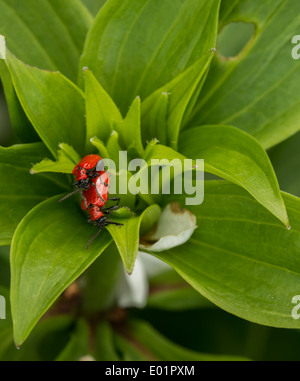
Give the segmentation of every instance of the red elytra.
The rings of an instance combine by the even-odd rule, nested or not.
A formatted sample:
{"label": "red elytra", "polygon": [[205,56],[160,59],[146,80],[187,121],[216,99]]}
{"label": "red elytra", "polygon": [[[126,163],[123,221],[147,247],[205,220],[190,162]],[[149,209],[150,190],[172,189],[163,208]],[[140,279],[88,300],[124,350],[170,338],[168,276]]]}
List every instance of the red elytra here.
{"label": "red elytra", "polygon": [[108,172],[102,172],[98,177],[91,180],[91,185],[88,189],[83,191],[83,197],[81,205],[82,209],[86,210],[92,205],[100,207],[103,207],[106,203],[108,199],[109,191],[109,184],[110,178]]}
{"label": "red elytra", "polygon": [[99,206],[91,206],[88,211],[89,211],[89,216],[90,214],[91,221],[96,221],[103,217],[104,215],[104,214]]}

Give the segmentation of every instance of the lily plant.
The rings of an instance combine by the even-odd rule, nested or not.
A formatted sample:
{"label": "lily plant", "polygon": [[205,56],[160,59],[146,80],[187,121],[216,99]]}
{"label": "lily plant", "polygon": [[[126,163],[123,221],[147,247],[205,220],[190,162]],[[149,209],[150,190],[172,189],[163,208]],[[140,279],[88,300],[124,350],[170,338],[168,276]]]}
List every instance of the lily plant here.
{"label": "lily plant", "polygon": [[[270,327],[300,328],[300,320],[292,317],[292,298],[299,293],[300,267],[300,202],[298,197],[281,191],[267,150],[295,134],[300,128],[299,93],[299,62],[291,57],[291,39],[300,23],[300,4],[292,0],[275,0],[271,3],[245,0],[115,0],[82,2],[78,0],[0,0],[0,19],[1,49],[0,72],[16,142],[11,147],[0,147],[0,171],[2,182],[0,193],[0,245],[10,246],[10,255],[1,255],[0,292],[7,301],[7,320],[0,320],[0,357],[11,359],[26,358],[76,360],[88,355],[97,360],[178,360],[235,359],[239,356],[208,354],[173,343],[147,321],[147,307],[176,310],[214,306],[247,321]],[[109,193],[120,198],[120,210],[113,212],[113,219],[123,225],[105,227],[86,250],[87,244],[98,228],[87,222],[87,215],[80,207],[79,194],[58,202],[74,190],[72,170],[82,158],[91,153],[116,162],[116,171],[112,174],[118,186],[124,173],[128,182],[142,178],[144,171],[153,168],[152,160],[204,160],[204,200],[198,205],[185,204],[186,194],[142,192]],[[254,24],[256,32],[237,57],[226,59],[219,52],[217,43],[218,35],[226,25],[238,21]],[[119,152],[126,152],[129,159],[143,159],[146,165],[134,170],[124,167]],[[39,343],[47,343],[51,336],[54,341],[43,355],[38,351]],[[197,169],[195,165],[190,171],[195,175]],[[149,289],[159,290],[151,295]],[[138,309],[138,317],[131,313]]]}

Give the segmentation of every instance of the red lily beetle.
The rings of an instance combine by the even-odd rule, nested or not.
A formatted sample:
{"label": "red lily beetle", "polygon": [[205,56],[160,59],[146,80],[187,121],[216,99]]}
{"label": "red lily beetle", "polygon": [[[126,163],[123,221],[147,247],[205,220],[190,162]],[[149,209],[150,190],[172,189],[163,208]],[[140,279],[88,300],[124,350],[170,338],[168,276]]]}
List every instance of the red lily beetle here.
{"label": "red lily beetle", "polygon": [[92,180],[98,177],[103,173],[105,173],[104,164],[102,158],[98,155],[92,154],[84,157],[74,168],[72,173],[75,177],[76,181],[72,185],[78,188],[60,200],[58,201],[60,202],[73,195],[76,193],[79,193],[84,201],[83,190],[87,190],[91,186],[96,187]]}
{"label": "red lily beetle", "polygon": [[[119,208],[118,204],[121,198],[117,197],[108,198],[109,190],[109,175],[107,172],[103,172],[98,178],[91,179],[94,186],[90,186],[87,190],[83,191],[83,199],[80,207],[84,210],[88,210],[90,217],[89,222],[95,224],[100,228],[96,234],[89,242],[87,248],[100,232],[102,228],[110,224],[119,226],[124,225],[113,221],[108,221],[107,216],[109,214],[111,218],[111,212]],[[104,207],[108,200],[117,201],[117,204],[108,208]]]}
{"label": "red lily beetle", "polygon": [[[118,203],[119,205],[120,197],[115,197],[109,198],[109,179],[110,181],[109,173],[105,171],[103,160],[99,155],[87,155],[77,164],[72,172],[76,180],[73,184],[77,189],[60,200],[60,202],[74,194],[79,192],[82,199],[81,208],[88,211],[90,217],[88,221],[96,225],[100,228],[96,234],[89,241],[87,248],[89,248],[91,243],[105,226],[112,224],[119,226],[123,225],[123,224],[107,220],[107,215],[111,216],[111,212],[119,208]],[[117,204],[108,208],[104,207],[108,200],[117,201]]]}

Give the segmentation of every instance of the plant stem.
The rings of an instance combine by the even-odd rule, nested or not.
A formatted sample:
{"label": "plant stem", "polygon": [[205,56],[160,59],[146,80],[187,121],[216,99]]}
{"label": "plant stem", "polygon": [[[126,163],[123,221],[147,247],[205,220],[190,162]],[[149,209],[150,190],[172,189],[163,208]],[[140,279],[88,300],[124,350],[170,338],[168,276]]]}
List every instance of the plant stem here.
{"label": "plant stem", "polygon": [[85,273],[82,282],[83,305],[82,306],[84,313],[90,314],[108,309],[114,304],[114,293],[119,275],[122,268],[121,265],[121,261],[116,247],[113,242],[94,263],[88,269]]}

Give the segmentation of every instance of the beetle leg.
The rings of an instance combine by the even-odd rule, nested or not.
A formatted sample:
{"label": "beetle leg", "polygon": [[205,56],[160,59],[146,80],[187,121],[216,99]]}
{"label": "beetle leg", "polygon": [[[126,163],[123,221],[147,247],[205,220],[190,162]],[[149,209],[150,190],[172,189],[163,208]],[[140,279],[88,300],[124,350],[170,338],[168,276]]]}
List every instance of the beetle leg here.
{"label": "beetle leg", "polygon": [[116,207],[118,204],[119,206],[120,198],[121,197],[111,197],[113,198],[108,198],[108,200],[113,201],[117,201]]}
{"label": "beetle leg", "polygon": [[103,183],[107,188],[109,185],[109,184],[103,181],[100,175],[99,174],[99,178],[102,185]]}
{"label": "beetle leg", "polygon": [[124,224],[115,222],[113,221],[107,221],[107,224],[110,224],[118,226],[124,226]]}
{"label": "beetle leg", "polygon": [[106,202],[103,198],[99,193],[96,186],[92,181],[91,183],[93,187],[94,185],[97,194],[100,198],[102,201],[103,202],[105,203]]}
{"label": "beetle leg", "polygon": [[90,245],[94,239],[98,236],[102,229],[102,227],[100,227],[100,228],[94,236],[90,239],[86,248],[88,250]]}
{"label": "beetle leg", "polygon": [[117,205],[113,206],[112,206],[108,208],[101,209],[103,213],[108,214],[112,213],[111,212],[111,211],[120,209],[119,208],[119,206]]}

